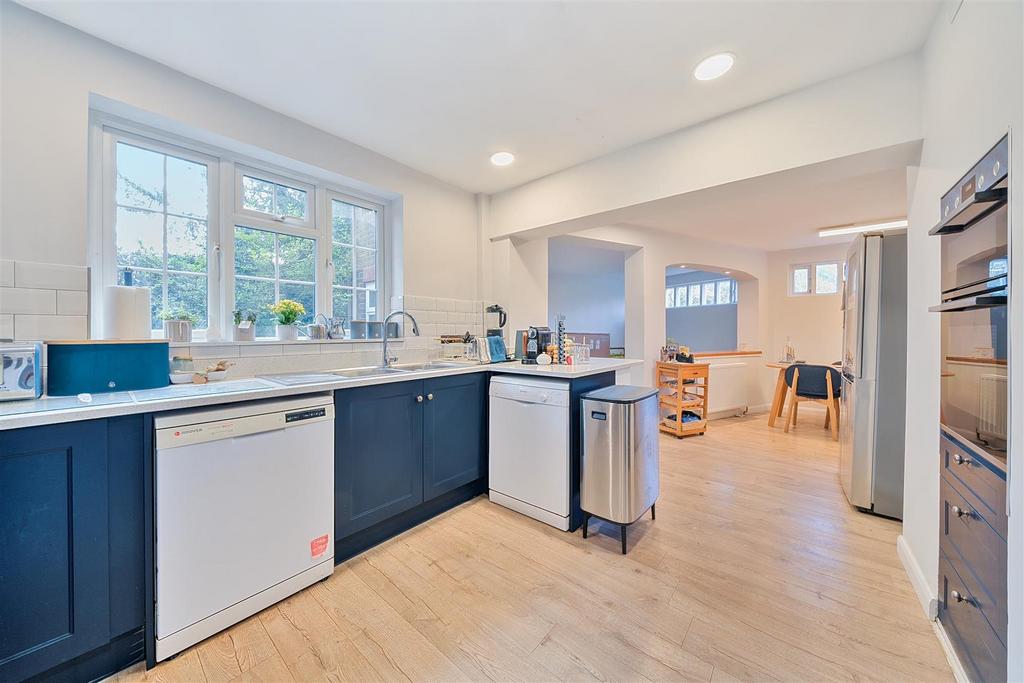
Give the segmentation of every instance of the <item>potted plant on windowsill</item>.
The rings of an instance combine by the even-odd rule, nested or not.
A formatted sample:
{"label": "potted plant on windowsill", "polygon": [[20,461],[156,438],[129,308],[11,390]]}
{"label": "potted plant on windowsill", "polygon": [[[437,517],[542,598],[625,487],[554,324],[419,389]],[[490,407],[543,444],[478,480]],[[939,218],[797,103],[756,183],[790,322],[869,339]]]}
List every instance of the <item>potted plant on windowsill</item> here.
{"label": "potted plant on windowsill", "polygon": [[233,313],[234,326],[232,332],[233,341],[255,341],[255,324],[258,316],[256,312],[250,311],[235,310]]}
{"label": "potted plant on windowsill", "polygon": [[278,340],[287,341],[293,341],[297,339],[297,335],[298,329],[296,324],[299,318],[306,313],[304,306],[300,303],[292,300],[283,299],[268,307],[271,313],[275,316],[276,322],[276,332]]}
{"label": "potted plant on windowsill", "polygon": [[193,326],[198,323],[198,318],[181,307],[171,310],[165,310],[160,317],[163,321],[164,337],[171,342],[183,342],[187,343],[192,341],[192,336]]}

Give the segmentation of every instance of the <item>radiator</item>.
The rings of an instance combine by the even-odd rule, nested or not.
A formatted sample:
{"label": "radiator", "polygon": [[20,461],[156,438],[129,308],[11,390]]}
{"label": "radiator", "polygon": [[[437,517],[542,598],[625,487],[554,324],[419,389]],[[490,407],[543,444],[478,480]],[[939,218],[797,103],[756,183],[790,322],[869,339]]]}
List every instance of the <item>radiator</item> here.
{"label": "radiator", "polygon": [[1003,440],[1007,438],[1007,379],[1005,375],[987,374],[981,376],[979,388],[980,394],[978,425],[978,434],[991,436]]}

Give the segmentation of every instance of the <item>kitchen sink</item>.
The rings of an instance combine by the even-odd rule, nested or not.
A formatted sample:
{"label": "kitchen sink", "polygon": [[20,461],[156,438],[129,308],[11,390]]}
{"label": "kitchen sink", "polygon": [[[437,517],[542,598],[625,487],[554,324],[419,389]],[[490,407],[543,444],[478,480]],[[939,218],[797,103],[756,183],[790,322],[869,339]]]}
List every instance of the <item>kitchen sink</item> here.
{"label": "kitchen sink", "polygon": [[333,371],[332,374],[349,378],[358,378],[380,376],[407,372],[408,370],[390,367],[388,368],[376,367],[368,368],[357,368]]}
{"label": "kitchen sink", "polygon": [[472,363],[467,363],[440,361],[432,361],[423,363],[402,364],[394,367],[404,371],[417,371],[439,369],[469,367]]}

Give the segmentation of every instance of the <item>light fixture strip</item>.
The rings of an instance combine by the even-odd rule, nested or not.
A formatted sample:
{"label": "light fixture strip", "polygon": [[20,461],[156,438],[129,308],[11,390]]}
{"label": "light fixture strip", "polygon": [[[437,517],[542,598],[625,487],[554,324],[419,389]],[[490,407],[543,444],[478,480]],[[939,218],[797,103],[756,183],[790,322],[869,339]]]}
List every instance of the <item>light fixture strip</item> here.
{"label": "light fixture strip", "polygon": [[905,228],[909,226],[909,222],[905,219],[891,221],[834,228],[822,229],[818,231],[818,237],[828,237],[862,233],[872,231],[880,231]]}

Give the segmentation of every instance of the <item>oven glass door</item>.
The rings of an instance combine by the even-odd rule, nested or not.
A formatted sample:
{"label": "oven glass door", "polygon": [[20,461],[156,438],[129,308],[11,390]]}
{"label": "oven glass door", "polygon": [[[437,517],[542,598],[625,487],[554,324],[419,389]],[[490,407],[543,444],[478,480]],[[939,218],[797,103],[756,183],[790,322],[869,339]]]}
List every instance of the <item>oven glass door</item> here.
{"label": "oven glass door", "polygon": [[1008,419],[1007,354],[1007,306],[946,313],[942,313],[942,367],[940,421],[949,429],[1006,465],[1006,455]]}

